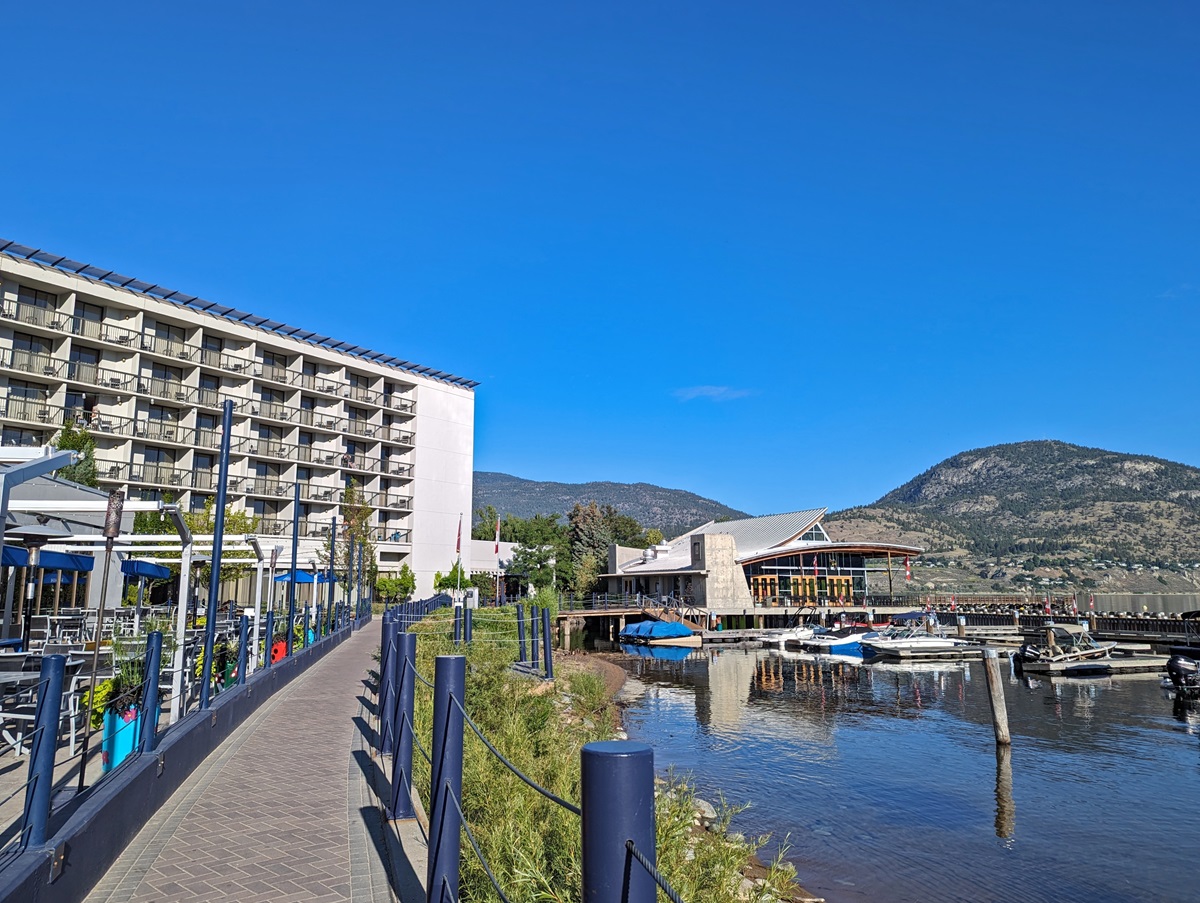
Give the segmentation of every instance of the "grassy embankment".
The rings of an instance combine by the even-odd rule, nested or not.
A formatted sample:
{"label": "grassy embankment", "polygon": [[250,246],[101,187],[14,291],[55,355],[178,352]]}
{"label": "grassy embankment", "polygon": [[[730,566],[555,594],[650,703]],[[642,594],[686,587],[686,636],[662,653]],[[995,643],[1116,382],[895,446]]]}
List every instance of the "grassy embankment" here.
{"label": "grassy embankment", "polygon": [[[491,742],[535,782],[577,805],[580,798],[580,748],[589,741],[614,739],[620,720],[600,676],[583,668],[561,669],[553,686],[513,673],[509,667],[517,658],[516,626],[512,609],[475,611],[472,646],[457,650],[467,657],[466,709]],[[533,791],[506,769],[467,728],[464,755],[463,797],[467,821],[507,897],[514,900],[578,902],[581,893],[580,826],[578,817]],[[693,790],[686,782],[671,777],[660,783],[656,806],[658,867],[687,903],[790,900],[792,869],[783,862],[769,867],[765,880],[750,882],[741,873],[759,845],[726,835],[724,829],[735,810],[718,806],[717,818],[707,831],[699,826]],[[418,669],[425,678],[433,678],[435,655],[454,654],[449,610],[441,610],[417,626]],[[464,837],[461,894],[463,901],[497,900],[495,891]],[[426,743],[432,728],[432,691],[418,684],[414,721],[420,738]],[[420,753],[414,753],[414,779],[428,810],[429,767]]]}

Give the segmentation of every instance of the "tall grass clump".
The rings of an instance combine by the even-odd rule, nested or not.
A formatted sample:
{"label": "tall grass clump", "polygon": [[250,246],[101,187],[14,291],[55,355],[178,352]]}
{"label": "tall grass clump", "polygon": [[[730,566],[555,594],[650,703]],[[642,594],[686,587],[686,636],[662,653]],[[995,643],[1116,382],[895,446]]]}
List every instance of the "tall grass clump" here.
{"label": "tall grass clump", "polygon": [[[580,799],[580,750],[585,743],[613,738],[617,717],[601,678],[586,671],[566,671],[553,686],[510,670],[518,655],[515,616],[511,609],[481,609],[473,612],[473,643],[453,647],[451,611],[443,608],[417,625],[417,669],[424,678],[432,680],[437,655],[463,654],[467,659],[465,708],[490,742],[530,779],[577,806]],[[544,903],[578,903],[582,895],[580,818],[526,786],[487,750],[468,726],[464,738],[463,810],[470,828],[507,898]],[[687,784],[672,779],[658,801],[659,866],[688,903],[788,899],[782,896],[736,896],[743,880],[739,870],[753,852],[753,846],[695,828],[695,801]],[[459,898],[464,901],[491,901],[499,899],[464,835]],[[432,691],[418,682],[413,719],[418,738],[428,751],[432,730]],[[414,752],[414,783],[429,810],[430,766],[419,752]]]}

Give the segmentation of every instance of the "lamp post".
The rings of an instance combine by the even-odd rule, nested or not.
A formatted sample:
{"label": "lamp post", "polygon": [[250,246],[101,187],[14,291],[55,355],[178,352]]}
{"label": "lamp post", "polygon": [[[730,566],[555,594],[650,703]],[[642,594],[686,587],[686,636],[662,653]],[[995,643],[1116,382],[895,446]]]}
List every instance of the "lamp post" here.
{"label": "lamp post", "polygon": [[93,652],[90,675],[88,704],[85,710],[85,726],[81,748],[78,785],[78,792],[84,790],[90,732],[91,716],[94,702],[102,629],[107,597],[109,571],[113,552],[114,540],[120,535],[125,493],[121,490],[114,490],[109,496],[103,531],[105,539],[105,553],[95,632],[93,639]]}

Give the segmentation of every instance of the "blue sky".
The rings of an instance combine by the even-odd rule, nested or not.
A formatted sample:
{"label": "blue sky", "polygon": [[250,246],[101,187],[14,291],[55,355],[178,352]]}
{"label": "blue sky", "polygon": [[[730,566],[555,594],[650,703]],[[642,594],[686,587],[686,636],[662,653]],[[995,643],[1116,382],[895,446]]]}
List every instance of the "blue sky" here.
{"label": "blue sky", "polygon": [[697,492],[754,513],[867,503],[958,450],[1046,437],[1200,465],[1200,191],[1197,173],[1200,9],[1193,2],[621,3],[42,4],[6,21],[5,186],[0,235],[477,379],[476,467],[536,479],[645,481]]}

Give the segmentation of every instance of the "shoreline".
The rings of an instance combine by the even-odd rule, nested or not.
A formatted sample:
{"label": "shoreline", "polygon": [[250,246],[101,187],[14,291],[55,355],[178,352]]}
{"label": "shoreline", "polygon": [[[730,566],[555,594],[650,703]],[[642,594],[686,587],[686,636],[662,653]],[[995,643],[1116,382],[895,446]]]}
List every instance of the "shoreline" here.
{"label": "shoreline", "polygon": [[[606,695],[618,712],[621,733],[626,736],[623,721],[624,706],[618,701],[617,697],[627,680],[628,675],[625,669],[607,657],[622,653],[567,651],[555,650],[556,665],[561,661],[569,669],[574,664],[598,674],[604,682]],[[742,870],[744,878],[751,880],[763,877],[768,871],[767,865],[756,854],[752,854]],[[824,903],[824,898],[812,893],[793,879],[794,892],[790,903]]]}

